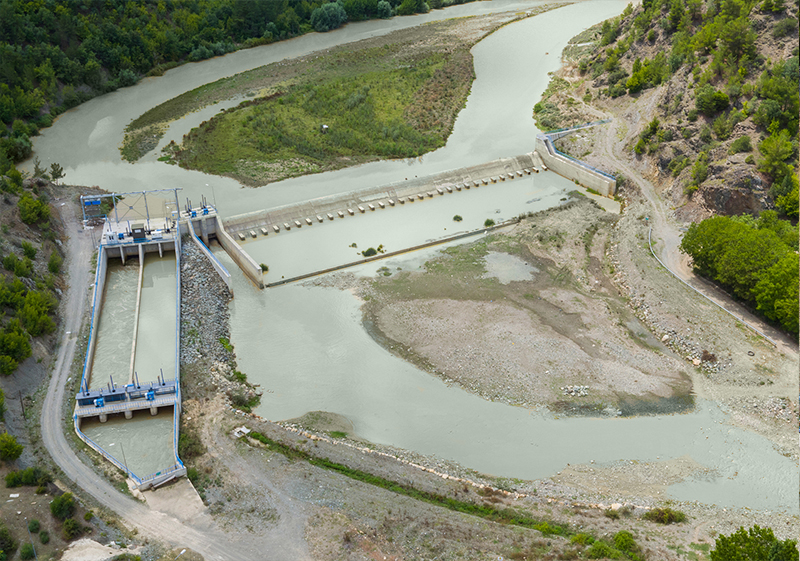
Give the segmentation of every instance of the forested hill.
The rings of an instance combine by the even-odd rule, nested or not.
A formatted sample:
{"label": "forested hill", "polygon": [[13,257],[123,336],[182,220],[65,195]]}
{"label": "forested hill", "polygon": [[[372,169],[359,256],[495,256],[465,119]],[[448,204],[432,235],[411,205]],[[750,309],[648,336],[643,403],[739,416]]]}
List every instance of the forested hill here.
{"label": "forested hill", "polygon": [[327,0],[170,0],[148,1],[111,0],[0,0],[0,120],[4,125],[0,133],[0,177],[6,175],[16,183],[18,179],[12,164],[27,158],[31,152],[30,136],[37,134],[39,128],[49,126],[58,114],[91,98],[135,83],[144,75],[158,75],[184,61],[198,61],[235,50],[293,37],[311,31],[326,31],[341,26],[344,22],[415,13],[465,0],[342,0],[331,3]]}
{"label": "forested hill", "polygon": [[[605,21],[595,34],[596,46],[576,61],[583,86],[566,91],[566,81],[560,81],[566,92],[540,104],[536,115],[541,127],[562,126],[565,113],[579,111],[584,101],[613,111],[647,95],[653,106],[636,105],[642,133],[628,148],[634,158],[653,163],[665,190],[687,218],[707,215],[708,211],[729,214],[755,212],[775,205],[786,216],[797,218],[798,106],[798,7],[796,1],[772,0],[643,0],[642,6],[627,8],[620,17]],[[573,96],[572,103],[564,103],[563,95]],[[557,90],[560,83],[556,80],[550,90]],[[592,115],[574,115],[592,120]]]}

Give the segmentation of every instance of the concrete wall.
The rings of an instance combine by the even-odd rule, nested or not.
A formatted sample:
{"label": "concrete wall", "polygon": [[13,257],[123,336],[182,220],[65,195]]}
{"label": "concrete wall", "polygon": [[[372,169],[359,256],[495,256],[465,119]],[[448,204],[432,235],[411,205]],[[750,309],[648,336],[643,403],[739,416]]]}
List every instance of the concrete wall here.
{"label": "concrete wall", "polygon": [[97,262],[93,292],[92,301],[92,312],[90,326],[90,333],[82,377],[81,387],[88,383],[87,376],[91,367],[96,346],[96,337],[100,314],[108,264],[108,258],[105,248],[101,245],[98,250]]}
{"label": "concrete wall", "polygon": [[532,153],[511,158],[503,158],[475,166],[446,171],[435,175],[418,178],[406,179],[387,185],[319,198],[299,203],[237,215],[225,219],[225,228],[232,234],[254,230],[260,235],[260,227],[266,227],[271,234],[273,224],[281,229],[284,222],[291,224],[296,220],[304,224],[306,217],[316,222],[316,216],[324,217],[328,212],[335,216],[337,211],[377,202],[426,192],[449,185],[470,183],[499,176],[534,167]]}
{"label": "concrete wall", "polygon": [[234,240],[228,233],[220,220],[216,219],[217,239],[228,254],[237,264],[246,276],[260,288],[264,289],[263,274],[261,268]]}
{"label": "concrete wall", "polygon": [[536,141],[536,156],[551,170],[571,180],[576,181],[585,187],[592,189],[605,196],[614,196],[616,188],[616,180],[593,169],[588,165],[566,157],[556,152],[551,140],[545,134],[538,134]]}
{"label": "concrete wall", "polygon": [[[192,239],[195,243],[206,256],[220,277],[227,286],[229,291],[233,294],[231,274],[227,270],[202,241],[197,236],[193,225],[193,221],[187,221],[189,233]],[[216,220],[213,220],[214,227],[213,234],[219,238],[216,226]]]}

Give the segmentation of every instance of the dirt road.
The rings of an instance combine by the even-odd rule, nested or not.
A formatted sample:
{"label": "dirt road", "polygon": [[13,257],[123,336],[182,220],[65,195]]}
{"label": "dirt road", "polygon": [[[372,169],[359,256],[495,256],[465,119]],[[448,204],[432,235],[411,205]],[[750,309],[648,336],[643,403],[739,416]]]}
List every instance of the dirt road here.
{"label": "dirt road", "polygon": [[137,528],[141,537],[148,537],[180,547],[189,547],[201,554],[208,560],[297,559],[296,551],[286,549],[274,544],[275,548],[264,548],[260,540],[242,540],[240,536],[232,541],[216,527],[208,515],[200,515],[191,526],[163,513],[151,511],[147,506],[119,492],[81,461],[70,447],[62,430],[62,408],[65,398],[65,386],[75,354],[82,320],[87,305],[87,290],[93,278],[90,266],[93,249],[90,233],[83,230],[76,215],[74,205],[67,203],[59,209],[69,239],[66,245],[69,268],[69,287],[61,304],[61,314],[65,319],[59,351],[42,410],[41,423],[42,440],[54,461],[62,470],[64,476],[103,506],[114,512],[129,526]]}
{"label": "dirt road", "polygon": [[[657,192],[654,186],[630,161],[631,155],[622,152],[640,132],[640,127],[625,125],[627,131],[621,138],[620,134],[622,122],[618,116],[605,113],[602,118],[612,119],[610,124],[599,127],[594,156],[604,161],[609,168],[619,170],[627,178],[638,186],[642,196],[646,199],[652,209],[649,219],[653,230],[653,249],[666,266],[681,279],[699,291],[708,298],[756,328],[777,343],[779,351],[795,357],[798,355],[798,344],[792,337],[780,330],[773,327],[744,308],[715,286],[694,274],[688,256],[681,253],[679,249],[682,238],[682,233],[677,223],[669,218],[670,210]],[[632,118],[633,113],[640,114],[642,106],[654,105],[658,101],[656,89],[643,94],[634,107],[629,110]]]}

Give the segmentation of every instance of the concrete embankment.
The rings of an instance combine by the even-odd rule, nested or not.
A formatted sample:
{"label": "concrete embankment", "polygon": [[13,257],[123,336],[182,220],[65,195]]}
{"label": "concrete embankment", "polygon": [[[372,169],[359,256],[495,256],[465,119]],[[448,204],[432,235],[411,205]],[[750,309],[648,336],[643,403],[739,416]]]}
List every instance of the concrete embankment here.
{"label": "concrete embankment", "polygon": [[[196,235],[194,226],[192,220],[188,220],[187,223],[190,236],[196,246],[206,257],[213,268],[232,294],[232,287],[231,274],[212,253],[207,247],[208,241],[208,234],[206,228],[202,229],[206,233],[204,238],[205,243]],[[205,226],[206,220],[201,223]],[[213,222],[216,224],[216,217]],[[216,228],[214,233],[216,234]]]}
{"label": "concrete embankment", "polygon": [[264,288],[262,268],[237,244],[224,227],[221,220],[217,219],[217,239],[225,250],[248,278],[260,288]]}
{"label": "concrete embankment", "polygon": [[510,180],[534,169],[533,154],[527,154],[511,158],[503,158],[479,165],[452,170],[420,178],[407,178],[387,185],[314,199],[309,201],[233,216],[225,220],[225,228],[232,234],[255,232],[262,235],[261,228],[265,228],[268,235],[276,229],[285,229],[285,225],[296,228],[296,224],[307,225],[307,219],[313,223],[321,220],[329,220],[328,213],[335,218],[349,214],[348,209],[357,213],[371,204],[388,206],[404,204],[408,197],[427,197],[450,193],[464,192],[472,188]]}
{"label": "concrete embankment", "polygon": [[[605,196],[614,196],[616,189],[616,179],[612,176],[593,168],[589,165],[560,152],[556,149],[551,138],[545,133],[539,133],[536,139],[536,159],[544,163],[547,168],[565,177],[597,192]],[[559,131],[560,137],[575,131]]]}

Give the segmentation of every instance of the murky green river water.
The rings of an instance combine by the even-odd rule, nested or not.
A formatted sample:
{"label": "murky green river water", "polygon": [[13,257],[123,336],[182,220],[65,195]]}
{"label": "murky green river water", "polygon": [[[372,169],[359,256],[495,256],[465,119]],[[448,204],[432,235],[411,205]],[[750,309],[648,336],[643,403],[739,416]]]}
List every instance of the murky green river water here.
{"label": "murky green river water", "polygon": [[[296,417],[314,409],[347,415],[361,437],[457,461],[468,467],[497,475],[525,478],[549,477],[570,463],[661,460],[688,455],[713,471],[708,475],[669,487],[671,497],[734,506],[797,511],[798,465],[777,453],[767,439],[725,425],[725,415],[715,403],[700,401],[695,412],[682,415],[620,419],[554,418],[546,414],[487,401],[447,385],[386,352],[371,339],[362,325],[358,302],[349,292],[291,285],[265,291],[255,290],[221,254],[235,278],[235,298],[231,306],[231,328],[240,368],[266,391],[258,413],[274,420]],[[477,78],[446,146],[419,159],[375,163],[335,172],[288,180],[256,189],[243,188],[234,181],[185,170],[155,161],[153,154],[134,166],[121,161],[117,150],[125,125],[147,109],[194,87],[250,68],[435,19],[510,9],[522,10],[542,3],[494,0],[408,18],[353,24],[331,33],[311,35],[175,69],[165,75],[89,102],[64,115],[35,141],[35,151],[44,165],[56,160],[65,167],[67,181],[121,191],[174,187],[195,201],[204,193],[225,216],[398,181],[532,151],[536,132],[530,112],[559,64],[559,54],[569,39],[587,27],[623,11],[626,1],[604,0],[573,4],[503,28],[473,48]],[[471,227],[493,214],[504,218],[560,202],[570,183],[549,173],[527,180],[427,202],[412,208],[390,210],[246,244],[258,262],[270,263],[270,277],[289,276],[357,257],[349,244],[356,241],[359,249],[383,244],[391,251]],[[166,421],[139,413],[134,424],[115,420],[92,430],[92,437],[107,443],[123,441],[128,461],[134,464],[131,454],[149,458],[140,469],[149,473],[153,451],[148,446],[139,453],[126,443],[143,432],[164,438],[164,449],[171,449],[171,427]],[[378,267],[413,269],[436,250],[426,250],[356,268],[360,274],[373,274]],[[210,116],[211,110],[179,121],[169,135],[178,135]],[[466,222],[456,227],[451,215],[463,214]],[[155,461],[171,464],[170,453]]]}

